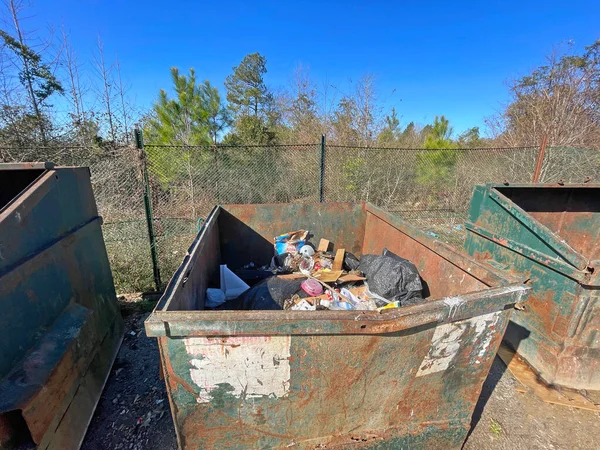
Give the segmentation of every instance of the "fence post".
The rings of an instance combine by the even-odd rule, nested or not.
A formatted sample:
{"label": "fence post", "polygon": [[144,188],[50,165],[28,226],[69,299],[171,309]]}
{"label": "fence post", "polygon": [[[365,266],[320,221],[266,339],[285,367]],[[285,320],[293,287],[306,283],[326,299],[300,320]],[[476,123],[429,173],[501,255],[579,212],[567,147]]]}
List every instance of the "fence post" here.
{"label": "fence post", "polygon": [[142,164],[144,184],[144,198],[145,212],[148,231],[151,255],[153,267],[153,274],[156,291],[160,291],[162,286],[160,275],[160,271],[156,243],[156,237],[154,229],[152,208],[149,181],[147,166],[147,161],[146,154],[144,150],[143,135],[140,129],[134,129],[136,147],[140,150],[142,158]]}
{"label": "fence post", "polygon": [[320,202],[325,202],[325,194],[324,190],[325,186],[325,168],[326,146],[326,138],[324,134],[321,136],[320,159],[320,179],[319,194]]}
{"label": "fence post", "polygon": [[546,150],[547,140],[547,135],[543,135],[541,142],[534,172],[532,179],[532,183],[538,183],[540,177]]}

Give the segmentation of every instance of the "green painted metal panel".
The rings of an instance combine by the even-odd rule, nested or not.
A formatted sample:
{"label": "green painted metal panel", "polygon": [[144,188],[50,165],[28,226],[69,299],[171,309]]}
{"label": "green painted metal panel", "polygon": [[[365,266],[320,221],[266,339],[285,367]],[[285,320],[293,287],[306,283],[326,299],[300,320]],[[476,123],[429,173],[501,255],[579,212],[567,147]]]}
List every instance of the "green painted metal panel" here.
{"label": "green painted metal panel", "polygon": [[527,360],[546,382],[578,389],[600,389],[600,301],[598,277],[600,246],[600,185],[488,185],[475,188],[471,202],[465,250],[479,260],[493,262],[504,267],[514,275],[528,280],[532,290],[527,307],[513,314],[505,339],[523,357]]}
{"label": "green painted metal panel", "polygon": [[62,168],[47,164],[0,165],[0,301],[3,308],[0,317],[0,327],[8,331],[0,342],[0,446],[23,438],[22,432],[13,427],[15,421],[24,421],[34,443],[44,449],[77,448],[83,437],[121,341],[123,328],[101,229],[102,220],[98,215],[91,188],[89,169],[83,168]]}
{"label": "green painted metal panel", "polygon": [[[389,214],[367,204],[318,204],[294,205],[229,205],[214,209],[146,325],[147,334],[158,338],[162,364],[180,449],[361,448],[378,449],[397,448],[460,448],[469,429],[472,412],[505,330],[514,304],[523,300],[529,288],[505,278],[502,274],[431,238]],[[413,259],[432,294],[426,303],[384,312],[344,311],[203,311],[203,289],[210,285],[215,266],[225,261],[231,266],[247,264],[249,258],[265,258],[272,253],[272,236],[296,228],[314,229],[315,238],[325,237],[359,254],[380,251],[385,246]]]}

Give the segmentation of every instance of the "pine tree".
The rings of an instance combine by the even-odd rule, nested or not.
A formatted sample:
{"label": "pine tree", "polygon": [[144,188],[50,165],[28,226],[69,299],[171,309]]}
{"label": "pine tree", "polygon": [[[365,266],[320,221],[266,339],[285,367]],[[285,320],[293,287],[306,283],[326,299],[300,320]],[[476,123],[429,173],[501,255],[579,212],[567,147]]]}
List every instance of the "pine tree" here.
{"label": "pine tree", "polygon": [[272,102],[272,97],[264,81],[264,75],[267,71],[266,64],[266,58],[258,53],[253,53],[245,56],[239,65],[233,68],[233,73],[226,78],[225,85],[227,92],[227,99],[230,108],[237,118],[243,115],[250,115],[257,117],[266,112],[269,103]]}
{"label": "pine tree", "polygon": [[202,86],[196,83],[196,77],[194,69],[190,69],[189,76],[180,74],[178,68],[172,68],[171,72],[175,93],[175,98],[170,98],[165,90],[160,91],[158,100],[153,107],[153,116],[149,120],[147,128],[148,142],[154,144],[177,145],[185,145],[189,146],[210,144],[210,140],[208,123],[209,115],[206,109],[206,104]]}

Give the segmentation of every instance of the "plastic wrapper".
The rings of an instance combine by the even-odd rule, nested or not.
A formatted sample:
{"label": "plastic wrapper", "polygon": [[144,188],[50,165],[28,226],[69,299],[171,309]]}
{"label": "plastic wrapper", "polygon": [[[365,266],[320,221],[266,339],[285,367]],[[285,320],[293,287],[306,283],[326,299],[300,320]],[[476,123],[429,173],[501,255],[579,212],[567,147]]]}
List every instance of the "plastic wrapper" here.
{"label": "plastic wrapper", "polygon": [[295,254],[305,245],[308,234],[308,230],[299,230],[296,231],[285,233],[275,237],[274,240],[275,253],[278,255],[285,253]]}

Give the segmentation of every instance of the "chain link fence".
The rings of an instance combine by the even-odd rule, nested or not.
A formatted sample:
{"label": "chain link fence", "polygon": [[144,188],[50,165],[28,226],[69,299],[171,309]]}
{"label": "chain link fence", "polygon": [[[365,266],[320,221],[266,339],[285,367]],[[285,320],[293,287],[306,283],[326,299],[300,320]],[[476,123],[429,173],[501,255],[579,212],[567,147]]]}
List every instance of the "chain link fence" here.
{"label": "chain link fence", "polygon": [[154,288],[152,260],[150,256],[148,231],[143,199],[144,185],[142,174],[142,153],[132,146],[121,146],[102,149],[82,146],[61,146],[41,147],[0,148],[0,162],[48,161],[57,165],[72,166],[86,166],[90,168],[91,181],[100,216],[103,218],[103,233],[116,287],[118,292],[132,292],[152,290]]}
{"label": "chain link fence", "polygon": [[448,149],[426,149],[360,148],[341,146],[327,146],[325,177],[325,197],[327,201],[367,201],[391,212],[451,244],[461,245],[463,237],[462,223],[465,221],[472,190],[475,185],[508,180],[513,183],[530,182],[538,153],[538,148]]}
{"label": "chain link fence", "polygon": [[[173,274],[206,216],[216,204],[239,203],[315,202],[322,201],[367,201],[392,212],[446,242],[460,246],[464,237],[463,223],[467,217],[470,199],[474,185],[489,183],[530,183],[539,153],[538,147],[463,149],[410,149],[359,147],[317,144],[313,145],[288,145],[264,147],[217,147],[145,146],[154,216],[159,265],[164,279]],[[600,181],[600,151],[565,148],[547,148],[540,178],[540,182],[583,182],[587,175]]]}
{"label": "chain link fence", "polygon": [[198,231],[204,219],[215,205],[231,203],[264,203],[319,202],[320,150],[317,144],[263,147],[251,146],[236,147],[146,146],[147,167],[150,183],[156,243],[160,269],[163,276],[170,277],[181,262],[189,245]]}
{"label": "chain link fence", "polygon": [[[0,149],[0,161],[46,160],[63,165],[81,165],[90,167],[92,183],[100,214],[104,218],[103,232],[118,292],[144,291],[154,288],[153,268],[160,268],[163,286],[182,261],[188,248],[211,209],[217,204],[238,203],[273,203],[333,201],[368,201],[399,216],[446,242],[460,246],[464,237],[463,223],[467,217],[470,198],[474,185],[489,183],[530,183],[539,153],[539,148],[436,149],[432,150],[341,146],[320,144],[303,145],[212,147],[159,146],[149,145],[142,150],[131,147],[120,147],[102,151],[81,147],[14,149]],[[540,182],[584,182],[587,176],[596,182],[600,181],[600,152],[596,150],[548,147],[541,167]],[[153,224],[156,259],[151,258],[148,219]],[[144,209],[145,192],[152,211]]]}

